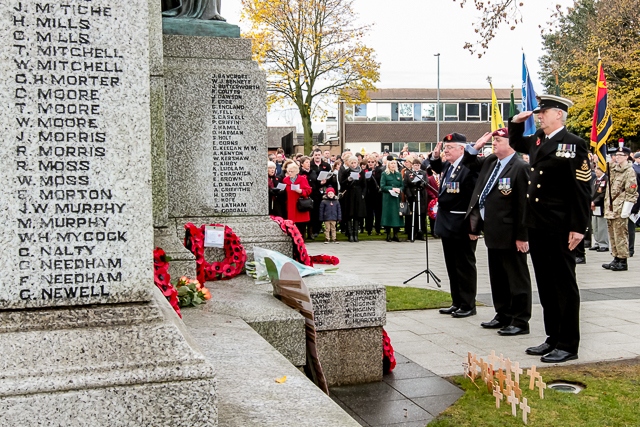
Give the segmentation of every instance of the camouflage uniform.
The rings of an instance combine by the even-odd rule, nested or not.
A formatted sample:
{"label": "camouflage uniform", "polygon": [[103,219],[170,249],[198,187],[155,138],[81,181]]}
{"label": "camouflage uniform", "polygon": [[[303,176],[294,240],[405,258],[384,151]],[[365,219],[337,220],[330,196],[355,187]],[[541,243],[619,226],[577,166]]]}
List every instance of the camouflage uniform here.
{"label": "camouflage uniform", "polygon": [[609,182],[604,199],[605,206],[604,213],[605,220],[607,219],[612,255],[617,258],[626,260],[629,256],[629,247],[628,222],[628,218],[621,218],[621,214],[624,202],[630,202],[635,204],[638,197],[638,191],[635,173],[630,162],[622,166],[610,161],[609,167],[610,171],[609,178]]}

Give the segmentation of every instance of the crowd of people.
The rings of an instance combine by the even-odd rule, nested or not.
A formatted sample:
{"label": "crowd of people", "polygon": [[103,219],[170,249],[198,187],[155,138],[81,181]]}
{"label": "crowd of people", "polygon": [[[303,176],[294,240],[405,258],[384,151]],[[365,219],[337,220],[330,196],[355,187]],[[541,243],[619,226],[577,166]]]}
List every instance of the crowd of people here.
{"label": "crowd of people", "polygon": [[[475,253],[478,239],[482,235],[487,248],[489,275],[496,315],[492,320],[480,323],[483,328],[494,329],[502,336],[528,335],[531,312],[531,284],[526,256],[531,257],[540,299],[547,338],[543,344],[525,349],[527,354],[540,355],[543,362],[558,363],[578,358],[580,297],[576,277],[576,264],[586,263],[586,249],[612,253],[614,260],[601,266],[609,271],[625,271],[634,252],[635,228],[639,221],[640,152],[634,154],[622,144],[606,159],[590,153],[584,140],[568,132],[565,125],[571,101],[554,95],[540,96],[538,110],[522,112],[511,118],[508,127],[487,133],[474,143],[468,143],[464,134],[450,133],[424,156],[404,150],[397,157],[389,154],[344,152],[339,158],[315,148],[311,157],[300,155],[288,160],[281,151],[269,158],[269,213],[294,220],[307,239],[315,239],[325,228],[325,243],[336,242],[336,227],[352,242],[358,242],[358,233],[386,233],[386,241],[400,241],[399,232],[402,227],[408,241],[427,238],[428,234],[441,239],[453,305],[440,310],[441,314],[461,318],[476,315],[477,274]],[[540,127],[534,135],[524,136],[524,122],[535,113]],[[607,161],[606,171],[596,167]],[[485,148],[485,144],[493,139],[492,149]]]}
{"label": "crowd of people", "polygon": [[[432,210],[439,191],[438,177],[434,174],[429,161],[424,155],[413,155],[404,149],[398,157],[385,153],[381,154],[375,153],[365,154],[346,151],[340,157],[332,156],[328,150],[323,151],[316,147],[310,156],[300,155],[287,159],[282,151],[271,155],[268,163],[269,187],[269,214],[293,220],[306,240],[315,240],[325,230],[325,243],[337,242],[335,233],[336,229],[345,234],[350,242],[359,242],[359,233],[378,234],[386,233],[387,241],[400,241],[399,234],[402,228],[410,242],[425,239],[429,231],[434,235],[433,221],[434,211],[428,222],[430,202]],[[301,201],[309,198],[312,202]]]}

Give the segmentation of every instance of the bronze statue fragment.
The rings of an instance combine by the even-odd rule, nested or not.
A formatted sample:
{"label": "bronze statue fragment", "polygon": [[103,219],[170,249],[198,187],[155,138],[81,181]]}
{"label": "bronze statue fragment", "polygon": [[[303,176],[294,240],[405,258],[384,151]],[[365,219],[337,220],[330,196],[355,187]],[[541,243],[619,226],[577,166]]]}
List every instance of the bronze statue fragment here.
{"label": "bronze statue fragment", "polygon": [[225,21],[227,20],[220,15],[221,5],[221,0],[162,0],[162,15],[165,17],[188,19],[211,20]]}

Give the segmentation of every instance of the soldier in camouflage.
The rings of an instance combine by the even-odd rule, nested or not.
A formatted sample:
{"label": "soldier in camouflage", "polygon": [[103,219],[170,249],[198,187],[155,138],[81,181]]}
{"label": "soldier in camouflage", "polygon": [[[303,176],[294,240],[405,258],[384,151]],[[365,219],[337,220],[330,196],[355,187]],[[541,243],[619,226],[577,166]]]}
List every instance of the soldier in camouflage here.
{"label": "soldier in camouflage", "polygon": [[629,249],[628,218],[638,197],[636,175],[629,161],[630,150],[626,147],[620,147],[615,154],[615,160],[609,163],[609,182],[604,199],[605,205],[604,216],[607,221],[610,240],[610,245],[614,259],[611,263],[603,264],[602,267],[613,271],[624,271],[628,270],[627,259],[629,255]]}

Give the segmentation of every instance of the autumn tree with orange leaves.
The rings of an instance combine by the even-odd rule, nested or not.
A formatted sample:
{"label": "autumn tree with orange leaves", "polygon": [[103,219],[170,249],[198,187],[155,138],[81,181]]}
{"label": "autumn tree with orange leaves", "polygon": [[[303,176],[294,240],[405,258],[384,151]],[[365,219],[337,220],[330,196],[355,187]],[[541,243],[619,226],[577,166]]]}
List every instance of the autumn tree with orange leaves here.
{"label": "autumn tree with orange leaves", "polygon": [[374,85],[379,79],[379,63],[375,61],[374,51],[363,43],[363,37],[371,26],[355,24],[357,16],[353,8],[353,0],[242,0],[242,18],[251,24],[250,31],[242,36],[253,39],[253,57],[267,73],[268,104],[290,101],[294,103],[299,111],[304,131],[305,153],[310,152],[313,145],[312,118],[326,114],[321,105],[322,101],[339,96],[349,102],[366,102],[366,91],[375,89]]}

